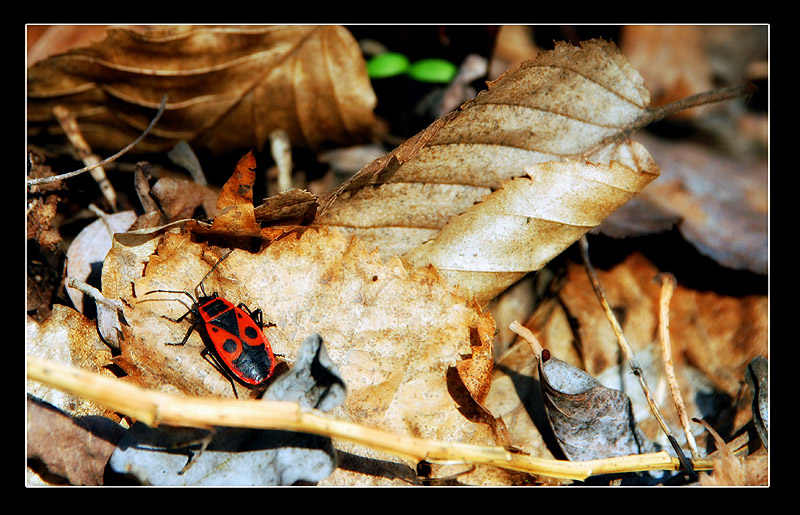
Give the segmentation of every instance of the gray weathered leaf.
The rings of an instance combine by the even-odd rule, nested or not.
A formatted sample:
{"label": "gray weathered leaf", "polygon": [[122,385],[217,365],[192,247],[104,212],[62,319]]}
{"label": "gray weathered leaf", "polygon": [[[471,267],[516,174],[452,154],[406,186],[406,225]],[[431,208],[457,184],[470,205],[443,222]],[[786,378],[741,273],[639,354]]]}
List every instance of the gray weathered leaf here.
{"label": "gray weathered leaf", "polygon": [[653,446],[640,431],[633,417],[630,400],[625,393],[604,386],[586,372],[551,356],[539,367],[546,411],[555,435],[564,453],[570,460],[581,461],[645,453],[653,450]]}
{"label": "gray weathered leaf", "polygon": [[769,383],[768,379],[769,365],[767,359],[759,355],[751,360],[746,371],[745,376],[747,382],[753,395],[753,400],[752,407],[754,423],[760,438],[765,448],[768,448],[769,426],[769,400],[768,387]]}
{"label": "gray weathered leaf", "polygon": [[641,134],[637,136],[660,165],[661,175],[658,181],[646,189],[632,202],[624,206],[606,220],[599,230],[612,236],[621,236],[652,233],[676,226],[686,240],[696,247],[698,251],[726,267],[737,270],[746,270],[765,275],[768,270],[768,193],[768,167],[766,161],[735,158],[710,151],[704,147],[693,143],[664,141],[646,134]]}
{"label": "gray weathered leaf", "polygon": [[[134,476],[144,484],[155,485],[234,486],[256,485],[261,486],[291,485],[299,481],[318,482],[329,476],[336,468],[336,452],[329,438],[315,435],[286,431],[233,428],[216,428],[210,433],[206,430],[187,428],[151,428],[142,424],[135,424],[122,440],[110,461],[111,467],[118,472]],[[294,368],[277,379],[264,394],[265,399],[297,402],[304,407],[329,411],[344,402],[345,386],[336,366],[328,357],[319,335],[314,334],[308,337],[302,345]],[[195,455],[195,448],[205,438],[210,438],[208,449]],[[188,460],[192,460],[191,466],[180,474]]]}

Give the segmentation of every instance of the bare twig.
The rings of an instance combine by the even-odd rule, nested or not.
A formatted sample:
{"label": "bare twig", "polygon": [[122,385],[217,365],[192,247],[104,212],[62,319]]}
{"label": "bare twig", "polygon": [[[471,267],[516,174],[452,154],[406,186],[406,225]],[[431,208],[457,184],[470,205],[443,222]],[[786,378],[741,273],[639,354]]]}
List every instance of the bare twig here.
{"label": "bare twig", "polygon": [[588,241],[585,235],[580,240],[580,250],[591,284],[612,327],[620,346],[628,361],[629,365],[640,384],[652,413],[688,473],[693,476],[697,476],[691,464],[684,455],[673,434],[663,418],[656,400],[647,384],[643,371],[630,346],[615,315],[609,304],[604,290],[590,261],[588,251]]}
{"label": "bare twig", "polygon": [[159,120],[165,109],[167,101],[167,95],[164,95],[157,113],[145,130],[132,142],[114,155],[91,165],[75,171],[59,175],[35,179],[30,179],[25,183],[29,186],[51,183],[70,178],[81,174],[91,170],[99,166],[103,166],[117,159],[126,153],[142,141]]}
{"label": "bare twig", "polygon": [[617,141],[624,140],[639,130],[651,124],[659,121],[669,116],[685,110],[700,106],[729,100],[739,97],[752,95],[758,89],[753,83],[746,83],[738,85],[722,88],[696,94],[656,108],[647,108],[640,116],[624,127],[603,139],[582,154],[587,156],[598,149]]}
{"label": "bare twig", "polygon": [[73,277],[67,277],[65,283],[67,287],[73,288],[85,294],[95,300],[96,302],[114,310],[122,310],[124,306],[121,301],[107,298],[97,289],[81,280]]}
{"label": "bare twig", "polygon": [[739,97],[751,95],[756,92],[758,88],[752,83],[744,83],[738,85],[717,89],[696,94],[670,103],[656,108],[651,108],[647,110],[647,114],[641,118],[646,118],[644,125],[653,123],[673,114],[698,106],[730,100]]}
{"label": "bare twig", "polygon": [[510,323],[509,329],[524,339],[529,345],[537,360],[542,361],[541,357],[544,350],[535,335],[526,327],[516,320],[515,320]]}
{"label": "bare twig", "polygon": [[669,330],[669,304],[676,285],[675,277],[668,273],[659,274],[662,286],[661,290],[659,316],[660,334],[663,360],[674,403],[693,457],[699,457],[699,453],[689,422],[690,422],[680,390],[672,360],[672,354]]}
{"label": "bare twig", "polygon": [[[346,440],[407,459],[437,463],[468,463],[483,464],[556,478],[583,480],[593,475],[652,470],[679,470],[683,466],[679,460],[664,452],[576,462],[539,458],[511,452],[502,447],[493,447],[453,442],[432,441],[388,432],[337,419],[316,410],[305,409],[292,402],[194,398],[151,391],[95,373],[76,369],[49,361],[27,356],[26,364],[28,378],[93,401],[152,426],[159,424],[194,427],[206,427],[217,426],[298,431]],[[709,470],[714,464],[709,459],[698,459],[695,464],[696,469]]]}
{"label": "bare twig", "polygon": [[90,167],[91,174],[97,183],[101,191],[110,204],[112,209],[116,211],[116,194],[110,182],[107,178],[104,168],[98,165],[100,159],[97,155],[93,153],[88,143],[81,132],[74,113],[70,112],[67,108],[60,104],[53,107],[53,113],[84,164]]}

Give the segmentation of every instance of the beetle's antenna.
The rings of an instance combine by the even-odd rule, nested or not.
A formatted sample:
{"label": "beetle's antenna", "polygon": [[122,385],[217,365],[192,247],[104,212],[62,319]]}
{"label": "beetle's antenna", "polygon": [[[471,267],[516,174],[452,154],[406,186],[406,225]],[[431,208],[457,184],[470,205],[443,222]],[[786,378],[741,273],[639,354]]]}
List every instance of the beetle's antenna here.
{"label": "beetle's antenna", "polygon": [[200,288],[200,290],[203,294],[203,296],[206,296],[205,291],[203,287],[203,283],[212,273],[220,264],[223,260],[227,258],[233,251],[233,248],[221,258],[218,261],[209,271],[199,283],[195,289],[195,295],[199,297],[198,293],[197,288]]}
{"label": "beetle's antenna", "polygon": [[[191,299],[194,304],[195,300],[189,292],[185,291],[169,290],[165,290],[159,289],[157,290],[152,290],[144,293],[143,295],[146,295],[159,292],[164,293],[184,294]],[[186,304],[183,300],[179,299],[160,299],[152,298],[146,299],[142,298],[136,302],[139,303],[149,301],[175,301],[179,302],[184,305],[187,309],[191,310],[191,307]]]}

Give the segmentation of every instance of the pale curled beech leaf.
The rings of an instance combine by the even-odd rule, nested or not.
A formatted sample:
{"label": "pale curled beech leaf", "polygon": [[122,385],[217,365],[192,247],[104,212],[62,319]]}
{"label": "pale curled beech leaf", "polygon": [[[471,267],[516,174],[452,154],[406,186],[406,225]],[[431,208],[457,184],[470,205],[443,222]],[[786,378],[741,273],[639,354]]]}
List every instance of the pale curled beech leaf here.
{"label": "pale curled beech leaf", "polygon": [[345,27],[331,26],[161,26],[108,28],[105,40],[53,56],[29,66],[27,87],[29,132],[51,128],[53,106],[60,103],[76,115],[82,132],[94,150],[121,148],[144,129],[165,93],[170,98],[163,117],[145,141],[136,147],[140,150],[166,151],[183,139],[195,147],[218,152],[263,147],[269,143],[269,134],[277,128],[287,130],[293,145],[314,147],[326,143],[345,144],[362,139],[374,122],[373,108],[376,100],[358,44]]}
{"label": "pale curled beech leaf", "polygon": [[[537,269],[607,217],[657,176],[659,169],[645,148],[627,138],[648,113],[649,95],[642,79],[613,43],[593,39],[577,47],[562,43],[491,82],[488,90],[441,119],[387,157],[376,160],[339,189],[324,208],[319,222],[339,226],[359,236],[369,248],[378,246],[386,259],[395,251],[409,264],[420,266],[431,263],[483,303],[524,274]],[[449,271],[476,272],[456,278]]]}
{"label": "pale curled beech leaf", "polygon": [[486,197],[484,201],[451,220],[434,239],[412,250],[403,257],[406,262],[415,266],[433,265],[454,284],[458,284],[483,304],[528,272],[538,270],[632,197],[655,176],[638,173],[615,162],[610,166],[572,162],[551,162],[537,165],[529,170],[530,178],[517,178],[505,183],[503,188]]}
{"label": "pale curled beech leaf", "polygon": [[[529,178],[519,178],[506,182],[502,188],[451,221],[434,240],[410,252],[406,257],[410,261],[421,261],[424,254],[438,269],[472,271],[514,271],[525,272],[541,268],[564,243],[570,244],[587,230],[596,226],[614,209],[626,201],[651,179],[617,163],[608,166],[571,162],[548,162],[529,169]],[[537,241],[536,247],[529,247],[530,241]]]}

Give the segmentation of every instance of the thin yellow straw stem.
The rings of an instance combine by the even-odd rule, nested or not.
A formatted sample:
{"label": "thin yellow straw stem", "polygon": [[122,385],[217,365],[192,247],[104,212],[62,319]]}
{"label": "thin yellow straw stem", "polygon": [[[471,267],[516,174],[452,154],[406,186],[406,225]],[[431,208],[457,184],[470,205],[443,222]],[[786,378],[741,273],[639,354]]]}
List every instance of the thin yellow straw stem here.
{"label": "thin yellow straw stem", "polygon": [[[152,426],[160,424],[195,427],[225,426],[298,431],[346,440],[407,459],[437,463],[462,463],[483,464],[545,476],[564,479],[583,480],[593,475],[651,470],[681,470],[680,461],[665,452],[579,462],[545,459],[509,452],[505,448],[426,440],[396,434],[337,419],[317,411],[301,408],[297,403],[259,400],[236,400],[192,398],[149,391],[118,380],[33,357],[26,357],[27,374],[28,378],[101,404]],[[707,470],[714,466],[710,460],[695,460],[695,468]]]}

